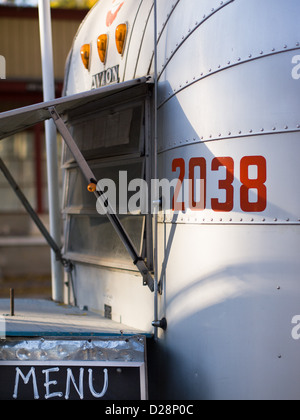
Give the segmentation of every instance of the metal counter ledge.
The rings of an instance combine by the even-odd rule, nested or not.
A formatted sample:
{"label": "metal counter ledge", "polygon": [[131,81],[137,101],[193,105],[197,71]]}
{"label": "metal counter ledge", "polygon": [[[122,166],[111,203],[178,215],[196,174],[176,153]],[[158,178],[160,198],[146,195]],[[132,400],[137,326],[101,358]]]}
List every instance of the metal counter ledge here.
{"label": "metal counter ledge", "polygon": [[56,303],[50,300],[26,299],[15,299],[15,316],[10,316],[10,299],[0,299],[0,316],[5,325],[5,333],[7,337],[112,337],[142,335],[148,337],[152,335],[103,317],[93,312],[82,310],[76,307]]}

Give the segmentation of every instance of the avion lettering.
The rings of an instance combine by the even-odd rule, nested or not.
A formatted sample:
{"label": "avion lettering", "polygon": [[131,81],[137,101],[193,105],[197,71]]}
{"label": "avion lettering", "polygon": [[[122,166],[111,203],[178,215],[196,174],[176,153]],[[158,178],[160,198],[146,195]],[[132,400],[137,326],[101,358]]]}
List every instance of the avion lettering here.
{"label": "avion lettering", "polygon": [[119,65],[117,65],[113,67],[103,71],[97,74],[93,75],[92,80],[92,89],[94,89],[109,85],[114,83],[118,83],[119,81]]}

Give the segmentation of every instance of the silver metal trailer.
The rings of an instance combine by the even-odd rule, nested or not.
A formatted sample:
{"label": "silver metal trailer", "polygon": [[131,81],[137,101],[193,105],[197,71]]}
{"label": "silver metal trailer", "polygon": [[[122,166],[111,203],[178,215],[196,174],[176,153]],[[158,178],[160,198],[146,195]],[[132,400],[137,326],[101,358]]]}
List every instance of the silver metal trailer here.
{"label": "silver metal trailer", "polygon": [[[83,161],[64,148],[63,167],[65,178],[63,211],[65,227],[64,258],[73,264],[73,300],[145,332],[154,334],[156,339],[149,354],[150,398],[174,399],[298,399],[300,387],[299,362],[299,231],[298,156],[300,128],[298,84],[300,77],[300,31],[298,21],[300,5],[297,0],[159,0],[101,0],[83,22],[75,39],[66,68],[65,91],[66,98],[29,109],[0,115],[1,137],[24,126],[24,115],[28,124],[52,117],[50,107],[55,107],[62,123],[62,134],[68,130],[71,145],[78,145]],[[95,206],[95,200],[85,187],[92,191],[98,181],[113,180],[118,190],[127,192],[127,204],[136,198],[138,187],[137,179],[150,183],[157,176],[158,180],[174,182],[169,206],[165,206],[169,195],[159,188],[160,196],[148,197],[148,211],[128,212],[116,200],[117,216],[139,258],[133,258],[119,229]],[[103,204],[111,203],[109,189],[98,188]],[[81,168],[86,164],[96,177],[88,180]],[[161,204],[157,216],[149,210]]]}

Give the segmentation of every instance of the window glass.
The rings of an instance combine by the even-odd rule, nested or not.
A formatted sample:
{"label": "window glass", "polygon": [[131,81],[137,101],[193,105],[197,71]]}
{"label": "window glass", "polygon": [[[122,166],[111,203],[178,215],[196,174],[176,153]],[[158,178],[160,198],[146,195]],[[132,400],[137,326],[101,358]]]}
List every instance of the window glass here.
{"label": "window glass", "polygon": [[[68,127],[75,141],[86,159],[92,159],[140,152],[140,140],[142,113],[142,107],[139,105],[119,110],[108,110],[83,118],[68,122]],[[74,161],[73,157],[66,146],[64,149],[64,164]]]}
{"label": "window glass", "polygon": [[[70,219],[68,247],[68,254],[70,253],[73,260],[85,261],[84,256],[88,257],[89,262],[102,265],[119,268],[136,269],[131,260],[126,249],[120,240],[117,234],[107,217],[101,216],[93,216],[71,215]],[[141,250],[142,242],[142,237],[141,233],[144,229],[144,224],[145,218],[142,216],[121,216],[120,220],[136,248],[139,253]]]}
{"label": "window glass", "polygon": [[[115,183],[116,187],[117,209],[119,208],[119,196],[120,180],[128,185],[132,179],[143,178],[143,162],[141,160],[130,163],[122,162],[116,163],[99,167],[91,167],[98,181],[105,179],[110,179]],[[92,209],[96,210],[96,200],[95,196],[87,191],[87,183],[79,168],[73,168],[68,170],[68,191],[65,206],[70,212],[72,208]],[[128,200],[134,192],[128,193],[127,192]]]}
{"label": "window glass", "polygon": [[[77,115],[73,114],[69,116],[68,127],[73,137],[92,170],[97,181],[110,180],[115,188],[116,202],[109,202],[114,209],[116,205],[116,211],[128,235],[139,253],[141,254],[145,236],[145,215],[127,213],[127,205],[130,199],[137,191],[127,191],[130,181],[144,178],[145,166],[144,146],[145,136],[143,119],[144,115],[144,102],[139,98],[134,104],[133,100],[129,103],[111,107],[93,114]],[[95,195],[87,191],[87,182],[65,146],[63,163],[66,172],[64,194],[64,211],[66,219],[66,250],[67,258],[76,261],[128,270],[137,270],[132,261],[128,252],[107,217],[97,213],[97,203]],[[126,203],[119,202],[120,191],[124,199],[124,188],[126,188]]]}

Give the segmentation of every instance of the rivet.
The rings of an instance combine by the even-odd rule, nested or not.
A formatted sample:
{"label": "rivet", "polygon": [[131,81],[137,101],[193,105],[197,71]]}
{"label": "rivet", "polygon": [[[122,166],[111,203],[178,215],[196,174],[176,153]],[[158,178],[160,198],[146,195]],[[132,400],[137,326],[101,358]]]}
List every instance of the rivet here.
{"label": "rivet", "polygon": [[273,127],[273,131],[276,131],[276,127]]}
{"label": "rivet", "polygon": [[261,132],[264,132],[264,128],[263,129],[262,127]]}
{"label": "rivet", "polygon": [[279,220],[276,218],[274,218],[274,221],[277,222]]}
{"label": "rivet", "polygon": [[253,131],[254,130],[250,129],[249,133],[252,133]]}
{"label": "rivet", "polygon": [[237,61],[239,61],[240,63],[241,59],[240,56]]}
{"label": "rivet", "polygon": [[287,47],[287,45],[284,45],[284,49],[288,48]]}
{"label": "rivet", "polygon": [[297,47],[300,45],[298,41],[296,44]]}
{"label": "rivet", "polygon": [[288,126],[285,126],[285,129],[288,129]]}
{"label": "rivet", "polygon": [[249,54],[249,58],[252,58],[252,54]]}
{"label": "rivet", "polygon": [[300,127],[299,123],[297,126],[298,130]]}
{"label": "rivet", "polygon": [[261,50],[260,53],[262,56],[264,52]]}
{"label": "rivet", "polygon": [[233,133],[229,132],[228,135],[231,136],[231,134]]}

